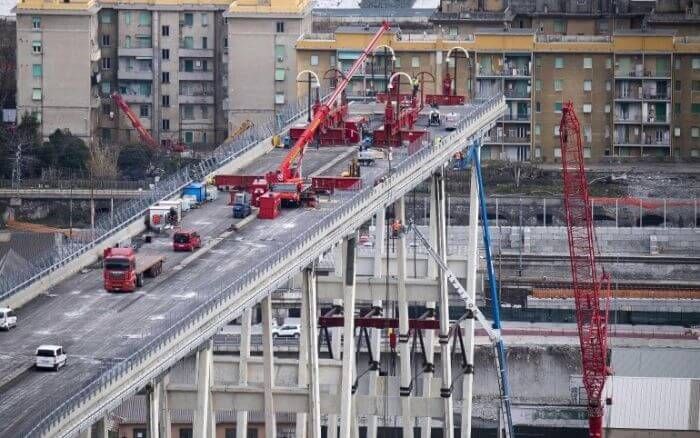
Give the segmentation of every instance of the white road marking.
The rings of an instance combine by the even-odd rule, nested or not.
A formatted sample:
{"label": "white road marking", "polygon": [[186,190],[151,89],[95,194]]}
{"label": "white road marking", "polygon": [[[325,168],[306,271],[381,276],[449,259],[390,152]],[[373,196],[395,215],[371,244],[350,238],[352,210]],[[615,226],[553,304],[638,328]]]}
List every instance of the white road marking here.
{"label": "white road marking", "polygon": [[171,295],[171,296],[176,299],[190,299],[195,297],[197,293],[193,292],[188,292],[186,293],[181,294],[177,294]]}
{"label": "white road marking", "polygon": [[165,319],[165,315],[152,315],[147,319],[155,321],[156,320],[163,320]]}

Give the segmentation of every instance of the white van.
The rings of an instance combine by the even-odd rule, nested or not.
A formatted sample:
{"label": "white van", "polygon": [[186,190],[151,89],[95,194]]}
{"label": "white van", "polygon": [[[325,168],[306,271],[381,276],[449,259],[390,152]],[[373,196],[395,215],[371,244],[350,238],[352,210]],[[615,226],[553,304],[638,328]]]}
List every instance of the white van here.
{"label": "white van", "polygon": [[17,316],[11,308],[5,307],[0,307],[0,329],[7,330],[9,331],[11,328],[16,326],[17,322]]}
{"label": "white van", "polygon": [[45,368],[52,369],[55,371],[64,366],[65,366],[67,358],[62,346],[56,345],[42,345],[37,348],[36,355],[36,368]]}

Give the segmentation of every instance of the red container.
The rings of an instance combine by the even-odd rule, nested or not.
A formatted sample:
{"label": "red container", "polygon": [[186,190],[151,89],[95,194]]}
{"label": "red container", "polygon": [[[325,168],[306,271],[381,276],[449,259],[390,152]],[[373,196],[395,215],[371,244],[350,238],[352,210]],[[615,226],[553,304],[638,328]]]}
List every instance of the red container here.
{"label": "red container", "polygon": [[281,199],[279,193],[271,192],[267,192],[259,197],[259,206],[260,210],[258,214],[258,218],[263,219],[272,219],[276,218],[279,214],[281,206]]}
{"label": "red container", "polygon": [[214,183],[218,189],[230,191],[231,190],[247,190],[254,180],[261,178],[261,176],[251,175],[214,175]]}
{"label": "red container", "polygon": [[300,125],[302,126],[297,126],[290,128],[289,133],[290,139],[292,144],[294,144],[301,136],[307,127],[306,125]]}
{"label": "red container", "polygon": [[455,95],[425,95],[425,104],[428,105],[465,105],[465,96]]}

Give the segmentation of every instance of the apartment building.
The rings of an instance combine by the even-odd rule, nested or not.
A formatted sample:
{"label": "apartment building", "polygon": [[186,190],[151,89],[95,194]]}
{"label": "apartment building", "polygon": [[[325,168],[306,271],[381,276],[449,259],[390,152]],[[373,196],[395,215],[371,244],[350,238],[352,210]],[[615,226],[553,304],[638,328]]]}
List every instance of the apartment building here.
{"label": "apartment building", "polygon": [[[397,58],[388,71],[403,71],[416,78],[419,72],[430,73],[437,81],[424,84],[426,93],[439,93],[442,79],[449,72],[453,80],[456,72],[458,93],[474,99],[502,92],[507,102],[507,114],[485,138],[483,156],[487,158],[526,161],[556,162],[560,157],[558,129],[563,105],[568,100],[574,101],[581,124],[585,156],[596,163],[615,158],[653,157],[666,159],[689,160],[700,155],[700,39],[690,36],[675,36],[663,31],[620,30],[614,35],[542,35],[518,29],[504,31],[486,29],[460,39],[444,34],[390,34],[381,42],[393,48]],[[371,34],[368,30],[339,28],[334,34],[307,34],[297,43],[298,69],[310,69],[322,77],[335,68],[346,69],[345,57],[362,49]],[[360,96],[367,93],[378,68],[380,72],[375,87],[383,84],[383,61],[369,59],[349,90],[350,95]],[[458,59],[456,69],[453,63],[455,47],[469,52],[469,59]]]}
{"label": "apartment building", "polygon": [[255,121],[274,116],[276,108],[297,100],[297,60],[294,45],[301,34],[311,32],[311,0],[238,0],[233,2],[225,15],[228,25],[228,38],[232,55],[229,64],[226,109],[228,116],[229,130],[232,131],[245,120]]}

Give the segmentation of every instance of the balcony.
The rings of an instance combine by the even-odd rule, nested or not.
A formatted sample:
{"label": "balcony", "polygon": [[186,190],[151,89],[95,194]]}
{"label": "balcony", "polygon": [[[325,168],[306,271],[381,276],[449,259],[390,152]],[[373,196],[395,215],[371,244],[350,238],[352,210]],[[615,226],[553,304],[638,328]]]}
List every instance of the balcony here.
{"label": "balcony", "polygon": [[656,70],[657,71],[649,70],[637,70],[627,71],[615,70],[615,80],[637,80],[646,78],[649,79],[671,79],[671,74],[669,70],[662,71]]}
{"label": "balcony", "polygon": [[484,144],[524,144],[529,145],[531,142],[531,138],[528,136],[519,137],[515,136],[495,136],[491,137],[484,137]]}
{"label": "balcony", "polygon": [[498,69],[493,69],[485,67],[480,65],[477,70],[477,77],[488,78],[500,77],[513,78],[527,78],[531,76],[530,72],[528,67],[517,67]]}
{"label": "balcony", "polygon": [[153,76],[152,70],[138,70],[133,68],[131,69],[119,69],[118,74],[119,79],[144,80],[152,80]]}
{"label": "balcony", "polygon": [[615,115],[614,118],[614,123],[625,124],[641,124],[642,120],[641,115],[633,116],[628,115],[626,116]]}
{"label": "balcony", "polygon": [[193,72],[179,71],[179,79],[186,81],[214,81],[214,73],[211,71],[191,71]]}
{"label": "balcony", "polygon": [[524,113],[526,114],[519,113],[521,114],[505,114],[502,119],[503,121],[512,122],[518,122],[529,123],[531,118],[531,114],[529,113]]}
{"label": "balcony", "polygon": [[151,103],[152,101],[152,95],[130,94],[127,93],[122,95],[123,99],[128,103]]}
{"label": "balcony", "polygon": [[180,94],[178,98],[180,104],[209,104],[214,105],[214,96],[210,94],[210,95],[203,94],[193,95],[184,95]]}
{"label": "balcony", "polygon": [[214,49],[206,49],[186,48],[180,47],[178,50],[179,57],[184,58],[214,58]]}
{"label": "balcony", "polygon": [[667,93],[660,93],[644,92],[643,95],[644,99],[647,100],[670,101],[670,95]]}
{"label": "balcony", "polygon": [[613,146],[628,147],[661,147],[670,148],[670,141],[660,141],[638,142],[625,140],[621,140],[616,139]]}
{"label": "balcony", "polygon": [[118,48],[118,56],[128,56],[140,58],[153,58],[153,49],[149,47],[150,48]]}
{"label": "balcony", "polygon": [[528,100],[530,99],[530,95],[527,91],[519,90],[507,90],[503,93],[507,100],[508,99],[524,99]]}
{"label": "balcony", "polygon": [[652,115],[649,115],[644,121],[645,124],[669,124],[670,122],[669,117],[665,116],[667,115],[665,114],[656,116]]}

